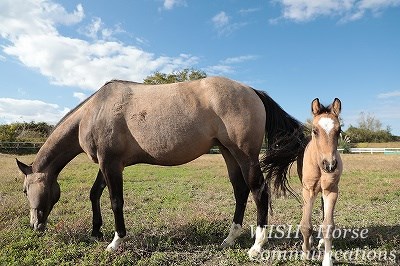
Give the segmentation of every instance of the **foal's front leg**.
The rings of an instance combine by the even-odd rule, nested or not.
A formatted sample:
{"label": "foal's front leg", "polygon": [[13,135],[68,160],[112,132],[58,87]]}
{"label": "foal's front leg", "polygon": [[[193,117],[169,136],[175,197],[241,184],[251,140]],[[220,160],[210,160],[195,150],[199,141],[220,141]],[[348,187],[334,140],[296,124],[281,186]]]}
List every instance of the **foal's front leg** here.
{"label": "foal's front leg", "polygon": [[322,193],[324,201],[324,219],[322,227],[325,249],[323,261],[322,266],[332,266],[333,264],[331,255],[332,241],[332,235],[334,228],[334,221],[333,217],[334,209],[338,196],[338,188],[337,186],[332,189],[328,190],[323,190]]}
{"label": "foal's front leg", "polygon": [[303,236],[303,243],[302,245],[303,255],[302,255],[304,259],[308,259],[310,258],[310,254],[312,243],[312,211],[313,207],[316,197],[316,193],[311,189],[307,189],[303,187],[303,201],[304,199],[303,208],[303,214],[302,219],[300,225],[301,232]]}

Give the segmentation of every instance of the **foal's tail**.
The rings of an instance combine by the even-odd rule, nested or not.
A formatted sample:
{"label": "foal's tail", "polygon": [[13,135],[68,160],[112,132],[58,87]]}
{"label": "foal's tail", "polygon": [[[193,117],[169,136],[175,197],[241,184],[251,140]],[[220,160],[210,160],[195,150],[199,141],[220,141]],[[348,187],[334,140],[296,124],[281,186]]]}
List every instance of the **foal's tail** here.
{"label": "foal's tail", "polygon": [[255,91],[262,101],[266,110],[266,134],[265,138],[267,146],[266,152],[261,158],[260,163],[262,170],[266,175],[266,181],[269,186],[273,180],[274,190],[278,195],[281,194],[286,195],[287,191],[298,199],[297,195],[290,186],[288,182],[288,173],[289,169],[298,156],[303,153],[307,142],[304,132],[304,125],[288,114],[270,97],[264,92],[255,90]]}

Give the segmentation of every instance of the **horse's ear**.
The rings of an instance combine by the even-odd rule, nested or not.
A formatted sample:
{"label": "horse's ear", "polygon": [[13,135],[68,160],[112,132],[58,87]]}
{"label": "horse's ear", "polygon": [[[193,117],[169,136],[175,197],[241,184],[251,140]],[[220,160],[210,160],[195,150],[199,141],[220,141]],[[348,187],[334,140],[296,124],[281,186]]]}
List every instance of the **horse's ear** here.
{"label": "horse's ear", "polygon": [[32,170],[32,166],[29,166],[21,162],[17,159],[16,160],[17,164],[20,170],[23,174],[28,175],[32,173],[33,172]]}
{"label": "horse's ear", "polygon": [[340,116],[339,115],[341,111],[341,101],[337,98],[335,98],[332,104],[332,110],[331,108],[332,114],[333,112],[336,116]]}
{"label": "horse's ear", "polygon": [[311,108],[312,113],[314,116],[319,114],[321,110],[321,106],[318,98],[316,98],[312,101]]}

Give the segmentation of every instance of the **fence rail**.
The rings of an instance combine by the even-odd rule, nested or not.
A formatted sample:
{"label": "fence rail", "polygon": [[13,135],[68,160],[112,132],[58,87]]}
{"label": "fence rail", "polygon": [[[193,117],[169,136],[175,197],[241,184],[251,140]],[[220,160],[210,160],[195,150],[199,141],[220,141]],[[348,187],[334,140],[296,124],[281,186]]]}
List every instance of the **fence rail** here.
{"label": "fence rail", "polygon": [[[376,153],[391,154],[400,154],[400,148],[351,148],[350,151],[352,153],[368,153],[372,154]],[[343,149],[338,149],[339,151],[343,151]]]}
{"label": "fence rail", "polygon": [[[37,152],[43,144],[43,142],[0,142],[0,152],[7,153],[24,154]],[[350,153],[362,154],[366,154],[366,153],[370,154],[381,153],[390,155],[391,154],[400,154],[400,148],[351,148]],[[220,153],[218,148],[213,147],[209,153],[213,154],[216,153]],[[338,151],[343,152],[345,149],[338,149]],[[262,152],[266,151],[262,148]]]}

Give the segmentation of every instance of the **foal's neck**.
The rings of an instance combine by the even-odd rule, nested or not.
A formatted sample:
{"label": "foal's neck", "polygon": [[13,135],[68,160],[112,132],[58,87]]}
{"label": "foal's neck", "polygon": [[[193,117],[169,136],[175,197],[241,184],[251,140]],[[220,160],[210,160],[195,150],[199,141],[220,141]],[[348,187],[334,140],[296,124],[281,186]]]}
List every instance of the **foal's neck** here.
{"label": "foal's neck", "polygon": [[80,120],[74,115],[67,118],[60,124],[56,127],[39,151],[32,166],[34,172],[43,172],[50,173],[54,176],[57,176],[62,169],[77,155],[82,152],[79,142],[78,136],[79,132],[79,124]]}

